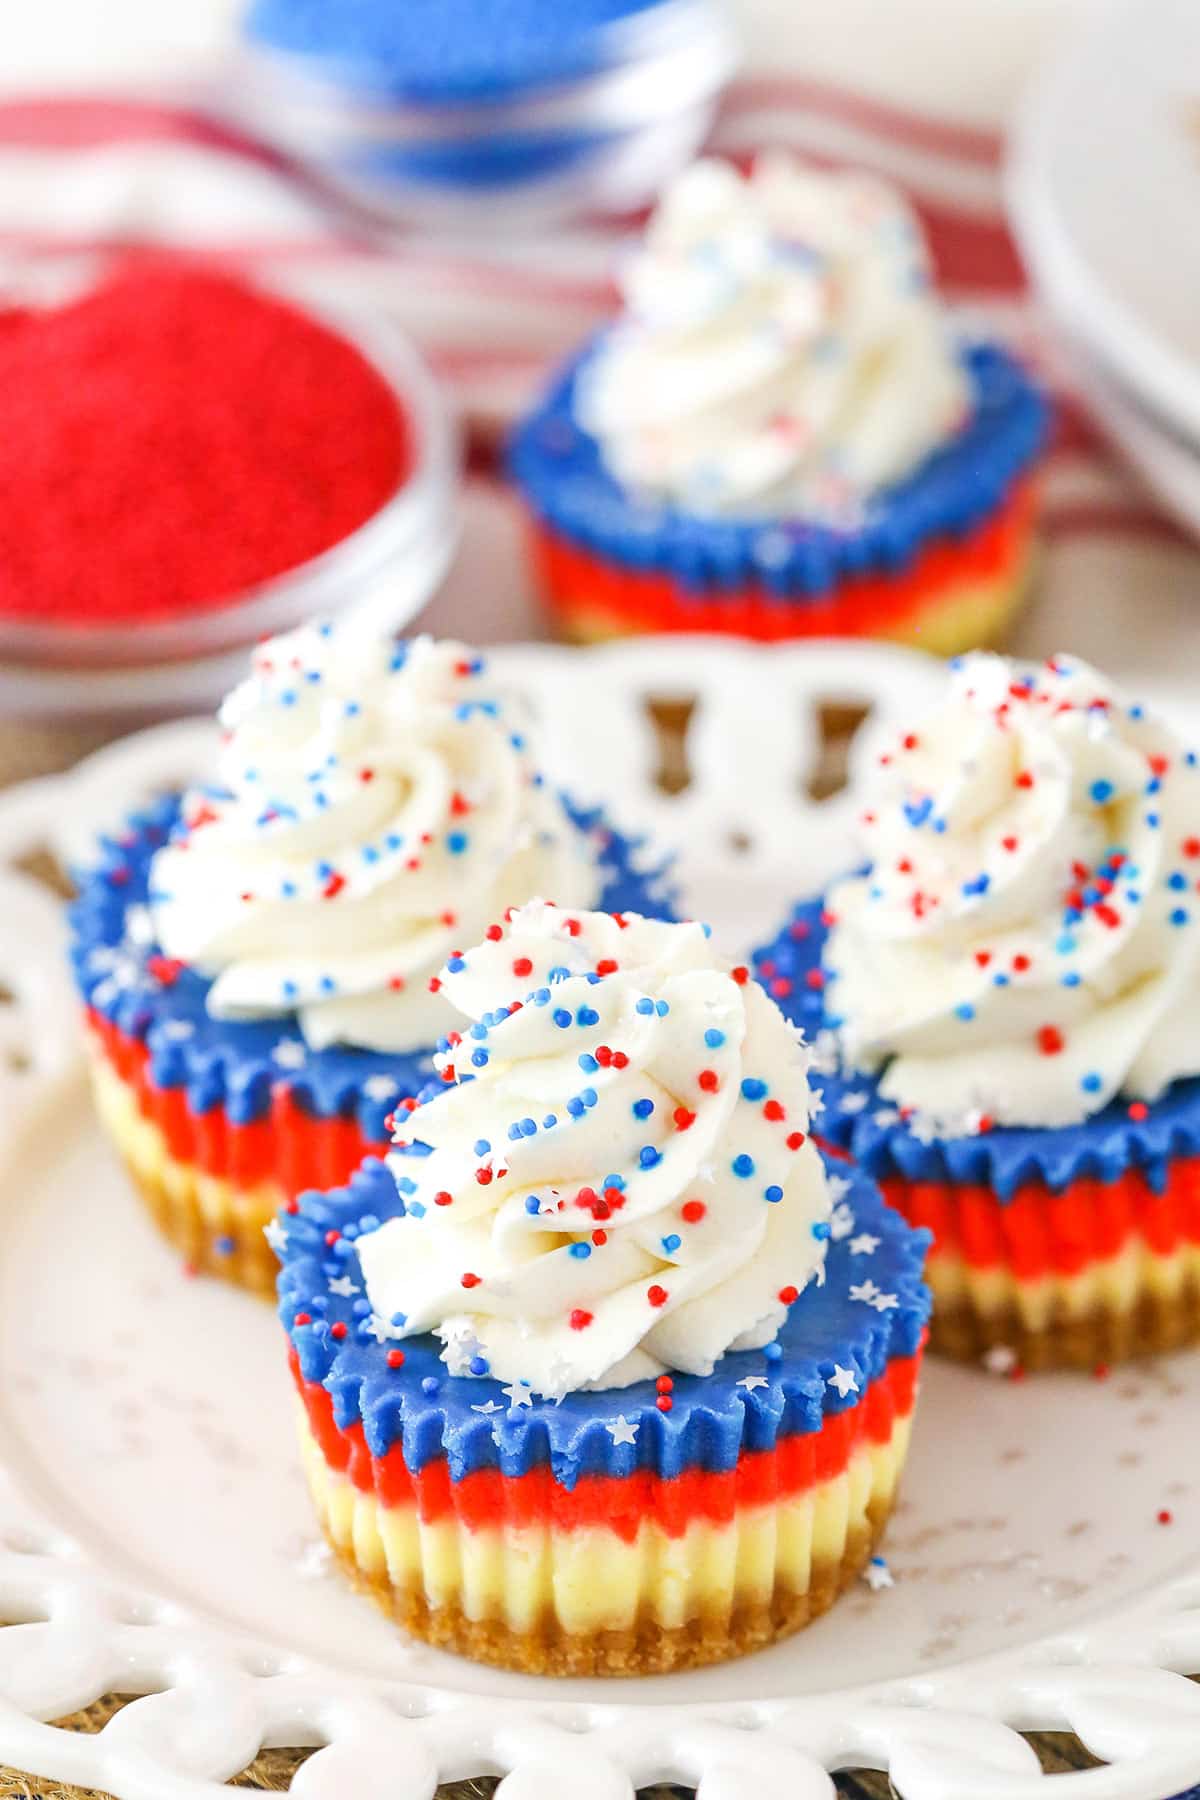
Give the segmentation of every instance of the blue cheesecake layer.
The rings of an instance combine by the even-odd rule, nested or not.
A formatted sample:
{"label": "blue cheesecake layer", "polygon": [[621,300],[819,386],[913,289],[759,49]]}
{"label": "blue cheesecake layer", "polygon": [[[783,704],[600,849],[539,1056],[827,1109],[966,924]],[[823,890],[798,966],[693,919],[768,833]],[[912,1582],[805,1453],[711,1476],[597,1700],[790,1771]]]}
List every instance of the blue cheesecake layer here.
{"label": "blue cheesecake layer", "polygon": [[[181,796],[173,793],[133,816],[119,840],[105,840],[95,865],[76,875],[78,895],[70,910],[72,964],[82,1000],[126,1035],[147,1045],[152,1081],[164,1088],[186,1087],[189,1108],[200,1115],[223,1105],[232,1123],[245,1124],[268,1113],[273,1089],[285,1083],[295,1101],[313,1116],[355,1118],[367,1142],[387,1139],[384,1120],[400,1099],[417,1093],[432,1078],[432,1050],[403,1055],[345,1047],[310,1050],[305,1045],[294,1013],[259,1021],[215,1020],[206,1007],[211,983],[192,968],[163,967],[146,902],[151,860],[180,818]],[[567,803],[568,811],[579,829],[604,833],[600,863],[604,884],[598,908],[674,918],[674,898],[663,864],[646,866],[642,841],[611,830],[599,809],[584,811]]]}
{"label": "blue cheesecake layer", "polygon": [[537,410],[518,427],[510,445],[510,469],[536,517],[561,536],[637,573],[671,574],[683,590],[704,598],[756,585],[783,603],[813,603],[829,595],[838,584],[862,576],[904,572],[931,539],[966,536],[996,514],[1018,478],[1032,466],[1046,444],[1049,419],[1047,401],[1016,360],[997,345],[979,344],[964,348],[962,358],[973,402],[964,429],[902,482],[880,492],[869,502],[863,523],[850,531],[799,520],[701,519],[671,504],[636,497],[619,485],[602,460],[599,444],[576,423],[575,395],[581,373],[604,340],[602,333],[557,377]]}
{"label": "blue cheesecake layer", "polygon": [[[386,1163],[366,1162],[346,1188],[301,1196],[297,1215],[281,1214],[279,1311],[306,1381],[323,1384],[332,1396],[336,1423],[343,1430],[361,1421],[370,1453],[383,1456],[398,1443],[411,1473],[445,1456],[452,1481],[486,1468],[514,1477],[549,1464],[557,1482],[569,1490],[583,1474],[626,1476],[645,1468],[668,1480],[686,1470],[729,1471],[743,1452],[769,1450],[788,1434],[817,1432],[825,1416],[849,1409],[861,1396],[828,1385],[836,1364],[855,1373],[860,1391],[882,1374],[891,1359],[916,1353],[928,1319],[931,1301],[921,1276],[930,1234],[910,1228],[860,1173],[831,1162],[830,1176],[845,1185],[835,1213],[823,1287],[808,1287],[791,1308],[776,1345],[723,1357],[710,1377],[674,1376],[671,1412],[659,1411],[654,1381],[517,1406],[496,1379],[448,1376],[432,1335],[403,1340],[403,1367],[388,1367],[389,1342],[374,1337],[353,1237],[396,1214],[402,1203]],[[621,1416],[637,1429],[635,1443],[615,1445],[606,1425]],[[882,1310],[850,1292],[865,1283],[889,1301]],[[337,1292],[348,1278],[354,1293]]]}
{"label": "blue cheesecake layer", "polygon": [[263,48],[305,59],[310,74],[345,82],[365,93],[430,108],[500,104],[590,78],[621,62],[628,52],[621,29],[663,6],[661,0],[486,0],[253,0],[242,27],[251,42]]}
{"label": "blue cheesecake layer", "polygon": [[[1200,1154],[1200,1077],[1179,1081],[1137,1121],[1129,1116],[1128,1102],[1117,1098],[1080,1125],[1058,1128],[996,1127],[972,1137],[923,1141],[880,1093],[880,1076],[827,1067],[823,1061],[819,1078],[824,1106],[815,1126],[825,1140],[849,1152],[858,1164],[878,1180],[979,1185],[990,1189],[1002,1202],[1010,1201],[1021,1186],[1034,1181],[1059,1194],[1081,1179],[1113,1183],[1131,1168],[1140,1171],[1153,1191],[1163,1191],[1172,1161]],[[820,900],[799,904],[775,940],[753,954],[754,972],[812,1042],[836,1015],[836,987],[823,983],[822,956],[826,934]]]}

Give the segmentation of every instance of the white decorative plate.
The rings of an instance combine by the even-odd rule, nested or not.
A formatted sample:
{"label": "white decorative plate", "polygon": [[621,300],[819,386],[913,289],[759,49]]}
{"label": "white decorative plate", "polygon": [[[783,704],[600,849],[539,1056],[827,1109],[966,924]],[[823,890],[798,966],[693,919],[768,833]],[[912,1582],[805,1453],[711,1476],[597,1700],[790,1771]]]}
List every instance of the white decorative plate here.
{"label": "white decorative plate", "polygon": [[1014,133],[1009,192],[1019,243],[1039,288],[1092,354],[1168,425],[1196,439],[1200,434],[1200,235],[1200,14],[1193,0],[1102,0],[1083,9],[1032,86]]}
{"label": "white decorative plate", "polygon": [[[189,1281],[143,1217],[93,1124],[78,1070],[57,903],[13,864],[48,839],[76,855],[141,793],[189,773],[208,730],[187,724],[133,738],[65,775],[0,797],[0,974],[14,995],[0,1043],[0,1357],[0,1761],[135,1800],[208,1800],[264,1746],[321,1745],[292,1783],[302,1800],[428,1800],[438,1780],[502,1774],[505,1800],[624,1800],[654,1780],[699,1785],[706,1800],[831,1800],[833,1768],[886,1767],[905,1800],[1038,1800],[1044,1779],[1020,1729],[1073,1729],[1109,1767],[1057,1778],[1063,1790],[1101,1800],[1160,1800],[1200,1773],[1200,1690],[1171,1671],[1200,1670],[1200,1483],[1194,1442],[1200,1397],[1200,1357],[1170,1358],[1096,1380],[1062,1377],[1018,1383],[943,1365],[930,1368],[905,1494],[886,1546],[895,1586],[858,1590],[797,1639],[738,1665],[630,1684],[540,1681],[490,1671],[403,1641],[326,1567],[292,1450],[288,1386],[278,1329],[267,1307],[214,1283]],[[678,640],[591,652],[525,648],[499,653],[507,676],[534,694],[555,764],[580,796],[604,797],[621,820],[646,821],[679,847],[687,899],[733,944],[747,944],[849,852],[845,798],[815,803],[805,793],[819,750],[818,702],[858,700],[891,717],[937,687],[937,666],[885,647],[818,645],[791,650]],[[653,786],[659,752],[644,700],[693,696],[689,788],[670,798]],[[48,1725],[107,1692],[141,1695],[95,1736]]]}

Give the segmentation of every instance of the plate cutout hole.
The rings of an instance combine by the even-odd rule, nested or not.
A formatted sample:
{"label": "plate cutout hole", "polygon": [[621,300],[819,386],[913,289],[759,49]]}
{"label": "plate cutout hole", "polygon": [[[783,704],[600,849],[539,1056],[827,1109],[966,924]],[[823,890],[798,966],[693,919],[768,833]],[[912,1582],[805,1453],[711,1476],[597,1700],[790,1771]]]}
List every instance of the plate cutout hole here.
{"label": "plate cutout hole", "polygon": [[685,791],[691,785],[691,773],[687,753],[687,734],[698,702],[695,694],[688,696],[647,696],[644,701],[644,709],[655,733],[658,751],[658,761],[653,780],[660,791],[672,795]]}
{"label": "plate cutout hole", "polygon": [[840,699],[821,701],[816,708],[818,743],[816,758],[802,789],[812,801],[828,800],[847,786],[849,753],[853,738],[871,712],[870,706],[862,703]]}
{"label": "plate cutout hole", "polygon": [[753,839],[744,829],[736,828],[729,831],[727,838],[727,844],[730,851],[737,856],[744,856],[750,853],[753,848]]}
{"label": "plate cutout hole", "polygon": [[3,1053],[5,1066],[12,1075],[20,1076],[29,1073],[33,1066],[32,1058],[27,1050],[17,1045],[5,1046]]}
{"label": "plate cutout hole", "polygon": [[69,900],[75,897],[76,889],[56,856],[45,846],[34,849],[22,857],[14,859],[12,865],[14,869],[39,883],[57,898]]}

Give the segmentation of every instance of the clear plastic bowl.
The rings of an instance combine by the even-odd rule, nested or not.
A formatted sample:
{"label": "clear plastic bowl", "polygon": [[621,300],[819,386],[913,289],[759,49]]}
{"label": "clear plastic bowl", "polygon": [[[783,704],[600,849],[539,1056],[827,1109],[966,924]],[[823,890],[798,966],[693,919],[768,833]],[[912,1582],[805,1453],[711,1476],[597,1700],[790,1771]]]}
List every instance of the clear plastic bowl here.
{"label": "clear plastic bowl", "polygon": [[354,344],[387,382],[413,429],[414,463],[402,485],[370,519],[325,553],[200,612],[162,621],[97,626],[52,624],[0,617],[0,716],[31,716],[163,714],[215,702],[242,670],[246,650],[262,636],[284,631],[311,617],[352,609],[397,630],[423,608],[446,570],[457,541],[458,443],[448,406],[431,373],[404,336],[391,325],[314,295],[310,284],[275,276],[254,278],[264,291],[289,300]]}

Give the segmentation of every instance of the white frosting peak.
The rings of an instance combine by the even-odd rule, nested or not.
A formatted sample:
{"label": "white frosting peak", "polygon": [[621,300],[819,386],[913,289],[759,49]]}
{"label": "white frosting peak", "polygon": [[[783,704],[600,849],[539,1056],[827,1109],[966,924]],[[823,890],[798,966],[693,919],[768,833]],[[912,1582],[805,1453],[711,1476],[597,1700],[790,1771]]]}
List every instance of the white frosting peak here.
{"label": "white frosting peak", "polygon": [[454,945],[477,938],[490,918],[537,892],[553,892],[566,903],[591,904],[600,885],[593,851],[534,768],[522,733],[525,721],[489,685],[482,659],[459,644],[420,638],[405,643],[349,624],[320,624],[266,642],[255,653],[251,676],[226,699],[219,716],[225,732],[214,785],[188,795],[184,808],[186,836],[157,855],[151,885],[157,934],[164,951],[215,977],[207,1005],[219,1017],[268,1017],[296,1010],[305,1039],[316,1049],[337,1042],[399,1052],[427,1047],[448,1027],[449,1009],[428,984]]}
{"label": "white frosting peak", "polygon": [[962,1119],[983,1113],[1002,1125],[1059,1126],[1080,1122],[1119,1093],[1153,1100],[1175,1079],[1200,1072],[1200,767],[1165,724],[1125,701],[1102,675],[1065,655],[1037,667],[976,653],[955,667],[945,701],[886,750],[862,793],[862,831],[873,868],[834,887],[826,902],[835,919],[826,946],[828,1011],[837,1018],[845,1061],[871,1070],[885,1064],[882,1094],[956,1129]]}
{"label": "white frosting peak", "polygon": [[968,404],[967,384],[929,277],[927,255],[919,227],[899,194],[871,177],[809,169],[785,154],[761,158],[747,177],[720,161],[700,161],[668,189],[624,278],[625,313],[581,378],[577,410],[618,480],[635,491],[670,499],[698,515],[805,517],[848,523],[874,491],[905,476],[960,426]]}
{"label": "white frosting peak", "polygon": [[592,1386],[618,1387],[669,1369],[707,1374],[726,1350],[762,1346],[776,1336],[792,1299],[822,1269],[831,1199],[820,1159],[806,1139],[810,1101],[806,1055],[779,1011],[758,986],[714,955],[703,926],[568,912],[534,901],[445,972],[446,991],[467,1020],[441,1057],[447,1088],[404,1121],[401,1132],[421,1148],[400,1147],[390,1160],[408,1212],[356,1241],[371,1304],[398,1336],[436,1331],[452,1374],[489,1373],[549,1396]]}

